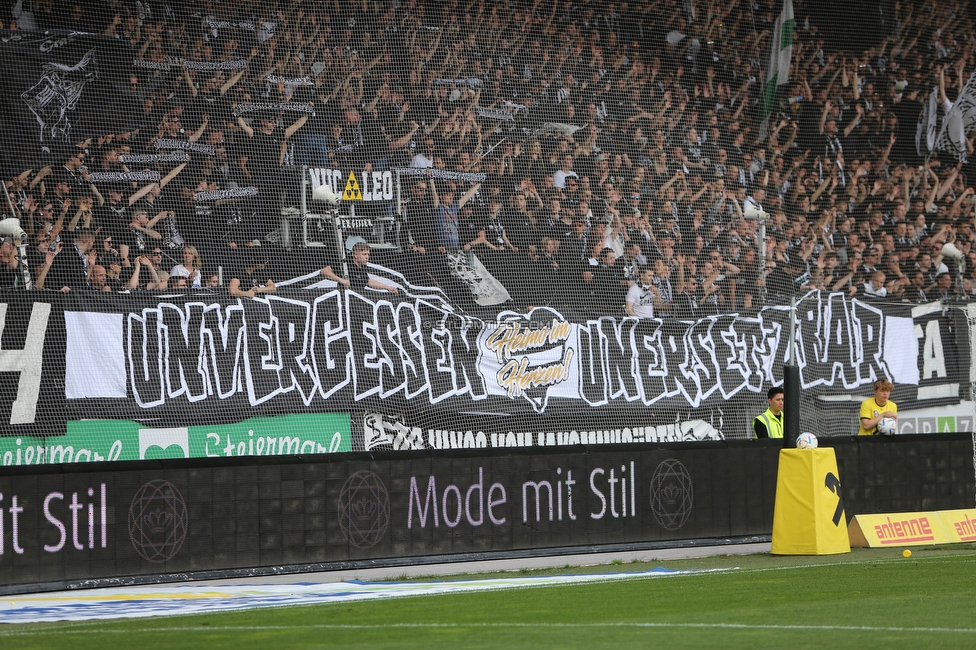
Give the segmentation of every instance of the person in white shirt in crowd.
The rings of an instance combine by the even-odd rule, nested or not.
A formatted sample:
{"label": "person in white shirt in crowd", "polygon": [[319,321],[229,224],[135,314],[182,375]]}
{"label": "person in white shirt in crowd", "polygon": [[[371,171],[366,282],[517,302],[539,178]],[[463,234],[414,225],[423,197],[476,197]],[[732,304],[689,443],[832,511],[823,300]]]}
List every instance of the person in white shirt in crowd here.
{"label": "person in white shirt in crowd", "polygon": [[193,246],[183,246],[182,253],[182,263],[172,267],[170,274],[170,278],[187,277],[187,285],[191,288],[201,288],[202,284],[202,262],[201,257],[197,249]]}
{"label": "person in white shirt in crowd", "polygon": [[568,154],[561,159],[561,168],[553,173],[553,186],[560,189],[564,189],[566,186],[566,179],[570,177],[579,178],[578,174],[573,169],[574,160],[572,155]]}
{"label": "person in white shirt in crowd", "polygon": [[863,284],[864,297],[870,297],[883,298],[889,295],[885,286],[885,274],[881,271],[875,271],[869,275],[868,280]]}
{"label": "person in white shirt in crowd", "polygon": [[646,266],[641,269],[639,276],[639,281],[631,286],[627,293],[625,305],[626,313],[630,316],[638,318],[653,318],[655,306],[661,307],[661,298],[657,289],[654,285],[654,272],[651,267]]}
{"label": "person in white shirt in crowd", "polygon": [[412,158],[410,166],[414,168],[432,168],[434,155],[436,151],[436,146],[433,138],[427,138],[423,141],[422,150],[417,153]]}

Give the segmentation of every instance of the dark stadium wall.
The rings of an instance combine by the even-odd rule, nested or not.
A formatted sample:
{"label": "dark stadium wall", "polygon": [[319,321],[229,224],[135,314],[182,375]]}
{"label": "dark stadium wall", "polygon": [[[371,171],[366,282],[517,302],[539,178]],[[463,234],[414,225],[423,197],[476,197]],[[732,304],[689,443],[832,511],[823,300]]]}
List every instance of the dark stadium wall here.
{"label": "dark stadium wall", "polygon": [[895,443],[887,439],[871,438],[832,439],[829,443],[835,450],[843,486],[848,520],[855,514],[868,514],[916,511],[926,511],[973,507],[975,493],[972,440],[968,433],[932,438],[923,435],[902,437]]}
{"label": "dark stadium wall", "polygon": [[[728,441],[659,445],[597,446],[570,450],[414,452],[295,457],[274,460],[235,458],[152,461],[88,465],[82,473],[76,465],[6,468],[0,480],[0,571],[4,577],[0,593],[78,585],[258,574],[480,558],[625,547],[640,548],[724,540],[766,539],[771,531],[779,441]],[[971,507],[974,487],[969,435],[835,440],[847,514]]]}

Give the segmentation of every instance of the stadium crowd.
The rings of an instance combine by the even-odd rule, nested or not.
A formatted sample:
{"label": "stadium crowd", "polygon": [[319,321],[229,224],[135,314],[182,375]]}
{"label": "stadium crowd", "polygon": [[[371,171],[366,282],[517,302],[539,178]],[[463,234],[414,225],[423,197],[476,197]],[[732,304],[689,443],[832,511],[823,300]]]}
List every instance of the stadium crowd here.
{"label": "stadium crowd", "polygon": [[[129,82],[141,111],[131,129],[42,150],[29,140],[5,142],[7,191],[31,240],[29,261],[38,289],[128,291],[215,287],[244,297],[275,290],[275,282],[321,269],[325,278],[339,277],[329,248],[286,249],[276,244],[280,219],[298,205],[296,165],[367,171],[407,168],[401,206],[376,206],[401,220],[401,247],[383,260],[420,284],[436,283],[466,307],[471,297],[450,263],[452,254],[472,252],[519,306],[542,305],[613,315],[694,317],[745,310],[812,288],[909,303],[976,295],[972,165],[945,154],[920,155],[915,138],[919,117],[934,88],[939,117],[950,109],[976,65],[976,34],[965,2],[895,3],[888,30],[865,47],[853,42],[838,50],[804,11],[814,0],[796,0],[791,74],[767,118],[762,107],[768,52],[780,0],[616,3],[592,0],[484,2],[141,2],[109,0],[100,4],[27,0],[5,3],[2,28],[15,30],[69,29],[107,35],[131,44],[137,60]],[[122,162],[128,156],[158,154],[161,139],[187,142],[183,161]],[[137,172],[158,171],[158,182],[91,182],[91,172]],[[21,283],[11,242],[0,247],[3,287]],[[253,187],[257,196],[200,202],[201,193]],[[271,107],[242,113],[239,107],[259,103]],[[768,214],[761,233],[756,211]]]}

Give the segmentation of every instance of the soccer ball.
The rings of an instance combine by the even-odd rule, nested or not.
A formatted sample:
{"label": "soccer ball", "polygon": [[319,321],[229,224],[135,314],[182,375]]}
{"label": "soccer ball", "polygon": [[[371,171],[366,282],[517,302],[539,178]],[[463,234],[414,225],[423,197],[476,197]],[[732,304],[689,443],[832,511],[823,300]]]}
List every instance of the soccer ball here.
{"label": "soccer ball", "polygon": [[896,432],[896,421],[892,418],[882,418],[877,425],[877,430],[880,435],[894,435]]}
{"label": "soccer ball", "polygon": [[797,449],[814,449],[818,447],[818,439],[813,433],[806,432],[799,435],[796,442]]}

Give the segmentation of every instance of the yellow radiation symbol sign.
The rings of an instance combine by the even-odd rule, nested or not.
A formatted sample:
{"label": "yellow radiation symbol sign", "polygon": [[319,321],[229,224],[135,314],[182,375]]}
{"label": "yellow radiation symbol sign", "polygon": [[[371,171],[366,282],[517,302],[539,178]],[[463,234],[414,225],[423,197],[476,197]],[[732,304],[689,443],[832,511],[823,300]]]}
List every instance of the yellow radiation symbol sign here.
{"label": "yellow radiation symbol sign", "polygon": [[354,172],[350,172],[342,197],[342,200],[350,200],[359,201],[363,200],[362,193]]}

